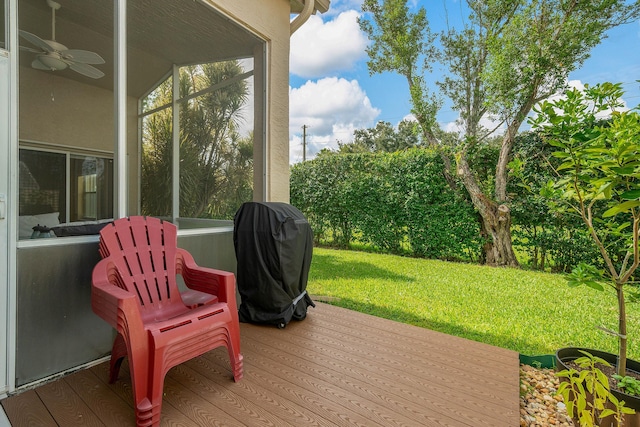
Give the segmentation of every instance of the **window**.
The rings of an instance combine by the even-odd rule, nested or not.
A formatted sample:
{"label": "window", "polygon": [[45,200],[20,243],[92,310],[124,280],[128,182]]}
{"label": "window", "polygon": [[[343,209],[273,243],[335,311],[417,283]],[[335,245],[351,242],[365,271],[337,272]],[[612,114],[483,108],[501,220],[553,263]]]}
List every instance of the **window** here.
{"label": "window", "polygon": [[31,237],[32,226],[39,225],[51,228],[63,223],[83,221],[95,221],[113,217],[113,160],[109,158],[55,150],[47,151],[28,148],[21,148],[19,152],[19,238],[23,239]]}
{"label": "window", "polygon": [[66,185],[65,181],[66,171],[66,155],[62,153],[21,149],[19,156],[19,215],[36,215],[57,212],[64,221],[66,217]]}
{"label": "window", "polygon": [[113,160],[109,159],[90,156],[70,155],[70,162],[70,217],[70,221],[81,221],[107,219],[113,217]]}
{"label": "window", "polygon": [[181,94],[172,94],[172,77],[164,81],[142,101],[142,153],[141,210],[143,215],[172,216],[173,198],[172,189],[173,156],[173,122],[172,99],[176,95],[180,108],[179,127],[179,215],[181,219],[190,218],[231,220],[241,204],[253,199],[253,59],[243,59],[180,67],[179,72]]}

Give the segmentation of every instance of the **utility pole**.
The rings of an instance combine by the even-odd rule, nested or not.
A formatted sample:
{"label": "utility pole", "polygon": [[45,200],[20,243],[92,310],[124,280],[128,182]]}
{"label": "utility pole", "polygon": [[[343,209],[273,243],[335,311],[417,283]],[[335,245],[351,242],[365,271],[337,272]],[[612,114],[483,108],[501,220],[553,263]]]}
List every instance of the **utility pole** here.
{"label": "utility pole", "polygon": [[303,136],[302,140],[303,146],[303,162],[307,161],[306,160],[306,130],[308,126],[307,125],[303,125],[302,127],[303,131]]}

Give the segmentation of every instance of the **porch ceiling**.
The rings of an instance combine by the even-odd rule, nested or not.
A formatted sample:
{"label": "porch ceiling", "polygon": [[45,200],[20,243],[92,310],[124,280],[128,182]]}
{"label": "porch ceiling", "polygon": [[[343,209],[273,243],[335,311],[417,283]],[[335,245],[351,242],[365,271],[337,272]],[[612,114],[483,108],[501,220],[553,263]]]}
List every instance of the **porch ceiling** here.
{"label": "porch ceiling", "polygon": [[[262,41],[200,1],[152,0],[130,0],[127,12],[128,74],[128,91],[131,96],[140,97],[170,71],[173,64],[185,65],[252,56],[254,47]],[[95,80],[83,76],[70,70],[56,71],[59,75],[111,90],[113,86],[114,51],[113,44],[114,29],[113,2],[101,0],[57,0],[62,6],[56,13],[56,40],[71,49],[82,49],[96,52],[105,59],[105,64],[95,66],[105,73],[104,77]],[[45,39],[51,39],[51,11],[45,0],[19,0],[19,28]],[[21,66],[29,66],[35,54],[21,51]],[[19,43],[26,47],[34,47],[21,38]]]}

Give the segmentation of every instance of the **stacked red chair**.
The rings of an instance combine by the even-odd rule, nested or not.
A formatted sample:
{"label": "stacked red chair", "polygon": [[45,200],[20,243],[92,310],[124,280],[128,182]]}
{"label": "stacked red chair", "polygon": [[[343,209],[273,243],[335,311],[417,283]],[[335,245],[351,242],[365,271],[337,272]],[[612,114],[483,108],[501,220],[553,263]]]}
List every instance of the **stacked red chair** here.
{"label": "stacked red chair", "polygon": [[[100,253],[103,258],[92,271],[92,310],[117,331],[111,354],[109,382],[116,382],[122,360],[128,356],[135,406],[137,426],[157,426],[160,422],[164,377],[171,368],[220,346],[227,347],[234,381],[239,381],[243,375],[243,360],[240,350],[240,337],[236,299],[235,278],[233,273],[198,266],[188,252],[177,247],[177,232],[174,224],[151,217],[132,216],[114,221],[100,231]],[[176,279],[177,274],[182,275],[184,282],[189,289],[181,295]]]}

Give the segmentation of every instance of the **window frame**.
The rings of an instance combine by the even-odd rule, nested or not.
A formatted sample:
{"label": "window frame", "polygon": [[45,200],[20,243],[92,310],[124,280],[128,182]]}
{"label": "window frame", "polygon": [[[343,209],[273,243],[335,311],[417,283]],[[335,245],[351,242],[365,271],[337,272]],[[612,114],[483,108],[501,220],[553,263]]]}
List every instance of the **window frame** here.
{"label": "window frame", "polygon": [[[256,89],[256,55],[241,57],[219,60],[218,63],[230,61],[250,61],[251,65],[249,69],[238,75],[208,87],[202,88],[196,92],[181,96],[180,91],[180,69],[189,65],[178,65],[174,64],[172,72],[166,74],[157,83],[138,99],[138,156],[139,160],[138,165],[138,212],[142,211],[142,163],[144,140],[144,119],[164,110],[171,109],[173,138],[172,139],[172,150],[173,154],[171,176],[172,207],[169,216],[160,218],[169,219],[181,229],[181,222],[187,229],[194,228],[201,230],[212,228],[228,227],[233,221],[213,218],[193,218],[180,216],[180,189],[179,184],[180,168],[180,152],[179,148],[180,130],[180,113],[184,105],[193,99],[221,89],[238,81],[251,80],[251,100],[246,103],[254,106],[252,112],[253,122],[251,126],[254,137],[253,143],[254,147],[253,165],[254,169],[253,177],[254,197],[257,183],[255,179],[256,155],[255,145],[256,131],[256,106],[261,98]],[[147,108],[145,102],[152,93],[168,80],[172,80],[171,91],[172,95],[170,101],[153,108]],[[266,131],[262,128],[259,135]],[[263,144],[265,139],[261,137]],[[193,225],[199,223],[203,225]],[[196,65],[205,65],[205,63]]]}
{"label": "window frame", "polygon": [[[97,159],[103,159],[113,162],[113,169],[112,174],[115,174],[115,166],[114,153],[106,150],[88,149],[81,147],[53,144],[39,141],[21,140],[19,142],[18,152],[22,150],[60,154],[65,156],[65,174],[64,178],[65,184],[65,218],[60,218],[60,223],[71,223],[71,191],[72,187],[71,182],[71,164],[73,158],[77,159],[83,157],[93,157]],[[115,186],[112,178],[109,182],[111,186],[111,192],[115,191]],[[115,206],[112,206],[112,218],[115,214]],[[80,222],[85,220],[78,219],[72,222]],[[18,182],[18,196],[20,190]]]}

